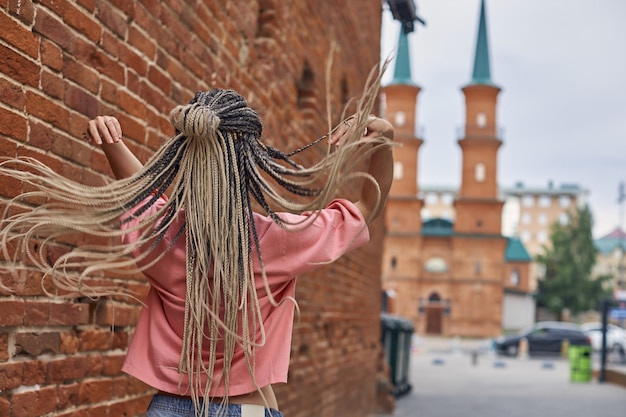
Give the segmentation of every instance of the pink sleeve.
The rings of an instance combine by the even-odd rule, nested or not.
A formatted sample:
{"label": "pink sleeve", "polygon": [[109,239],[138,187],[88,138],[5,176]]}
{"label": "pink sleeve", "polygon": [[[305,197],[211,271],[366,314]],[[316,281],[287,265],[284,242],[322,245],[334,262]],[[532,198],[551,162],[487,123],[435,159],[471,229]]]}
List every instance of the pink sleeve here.
{"label": "pink sleeve", "polygon": [[[131,229],[144,219],[154,215],[168,202],[166,196],[162,196],[156,200],[153,205],[139,215],[135,214],[149,201],[150,197],[144,200],[131,209],[129,212],[122,217],[123,224],[122,225],[122,229],[127,230]],[[137,241],[141,233],[141,230],[134,230],[130,231],[121,238],[124,243],[132,243]]]}
{"label": "pink sleeve", "polygon": [[353,203],[347,200],[338,199],[331,202],[328,206],[317,213],[305,213],[299,216],[288,214],[280,215],[285,219],[293,221],[302,220],[302,216],[316,216],[312,224],[302,230],[296,231],[285,231],[283,235],[285,252],[283,259],[283,265],[284,271],[293,277],[314,269],[335,260],[347,252],[364,245],[369,241],[369,232],[364,217]]}

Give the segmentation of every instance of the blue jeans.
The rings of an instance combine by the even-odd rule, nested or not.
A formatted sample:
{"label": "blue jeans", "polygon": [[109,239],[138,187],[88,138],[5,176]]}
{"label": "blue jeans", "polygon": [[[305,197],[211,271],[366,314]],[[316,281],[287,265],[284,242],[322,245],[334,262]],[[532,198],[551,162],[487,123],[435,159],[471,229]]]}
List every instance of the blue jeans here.
{"label": "blue jeans", "polygon": [[[194,412],[194,407],[191,399],[157,394],[153,398],[148,408],[146,417],[199,417]],[[220,403],[211,403],[209,407],[209,415],[201,417],[241,417],[241,406],[237,404],[230,404],[225,408],[220,409]],[[276,410],[265,408],[265,417],[283,417],[282,413]]]}

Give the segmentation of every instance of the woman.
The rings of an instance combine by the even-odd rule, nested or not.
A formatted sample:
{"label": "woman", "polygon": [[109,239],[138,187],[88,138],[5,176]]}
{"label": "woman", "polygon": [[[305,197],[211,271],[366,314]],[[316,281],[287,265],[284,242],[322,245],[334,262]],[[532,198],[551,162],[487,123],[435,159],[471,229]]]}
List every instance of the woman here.
{"label": "woman", "polygon": [[[294,298],[296,276],[327,263],[368,241],[366,222],[378,216],[391,184],[393,129],[388,121],[370,115],[377,92],[379,77],[368,87],[355,115],[343,122],[328,135],[329,152],[323,160],[308,169],[299,165],[289,155],[261,142],[262,126],[257,115],[239,94],[231,90],[215,90],[197,93],[188,105],[176,107],[169,116],[177,134],[165,143],[144,167],[123,142],[121,125],[115,117],[99,116],[89,122],[85,138],[102,148],[118,181],[102,187],[85,187],[59,176],[34,160],[11,160],[17,168],[3,162],[0,172],[34,184],[41,190],[20,197],[46,196],[51,202],[26,212],[10,215],[11,203],[5,212],[0,236],[6,260],[11,245],[20,244],[28,260],[52,278],[59,287],[97,296],[117,290],[87,287],[87,278],[101,271],[144,272],[151,285],[122,369],[158,390],[148,410],[148,417],[212,415],[281,416],[271,384],[286,382],[293,318],[296,305]],[[50,263],[42,251],[31,253],[29,243],[35,236],[47,238],[41,248],[67,233],[88,233],[99,238],[121,237],[121,244],[95,244],[74,248]],[[342,183],[355,177],[365,177],[358,201],[331,198]],[[297,196],[297,202],[281,196],[275,185]],[[367,158],[367,172],[353,172]],[[262,215],[253,210],[253,200],[262,208]],[[285,212],[274,211],[276,205]]]}

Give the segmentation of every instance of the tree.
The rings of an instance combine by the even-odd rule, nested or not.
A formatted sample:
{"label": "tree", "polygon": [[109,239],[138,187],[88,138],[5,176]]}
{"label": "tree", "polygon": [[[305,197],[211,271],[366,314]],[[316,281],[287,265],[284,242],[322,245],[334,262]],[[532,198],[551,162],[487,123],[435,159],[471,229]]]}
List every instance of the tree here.
{"label": "tree", "polygon": [[544,279],[539,281],[539,293],[538,304],[546,308],[561,318],[564,309],[569,309],[572,314],[598,309],[600,300],[610,294],[610,290],[605,289],[605,283],[612,278],[608,276],[592,278],[591,272],[596,260],[596,250],[593,244],[592,230],[593,220],[592,213],[587,205],[576,210],[570,217],[570,221],[564,225],[556,221],[551,227],[551,248],[544,248],[544,253],[538,256],[536,260],[538,264],[543,265],[545,272]]}

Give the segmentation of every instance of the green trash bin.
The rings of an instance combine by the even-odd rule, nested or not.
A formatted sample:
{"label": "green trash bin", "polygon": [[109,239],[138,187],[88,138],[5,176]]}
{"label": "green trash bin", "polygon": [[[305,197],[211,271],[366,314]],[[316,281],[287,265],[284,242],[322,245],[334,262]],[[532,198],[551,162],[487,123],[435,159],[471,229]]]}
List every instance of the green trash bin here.
{"label": "green trash bin", "polygon": [[590,382],[592,378],[592,354],[591,347],[589,346],[570,345],[568,349],[568,356],[570,368],[570,382]]}

